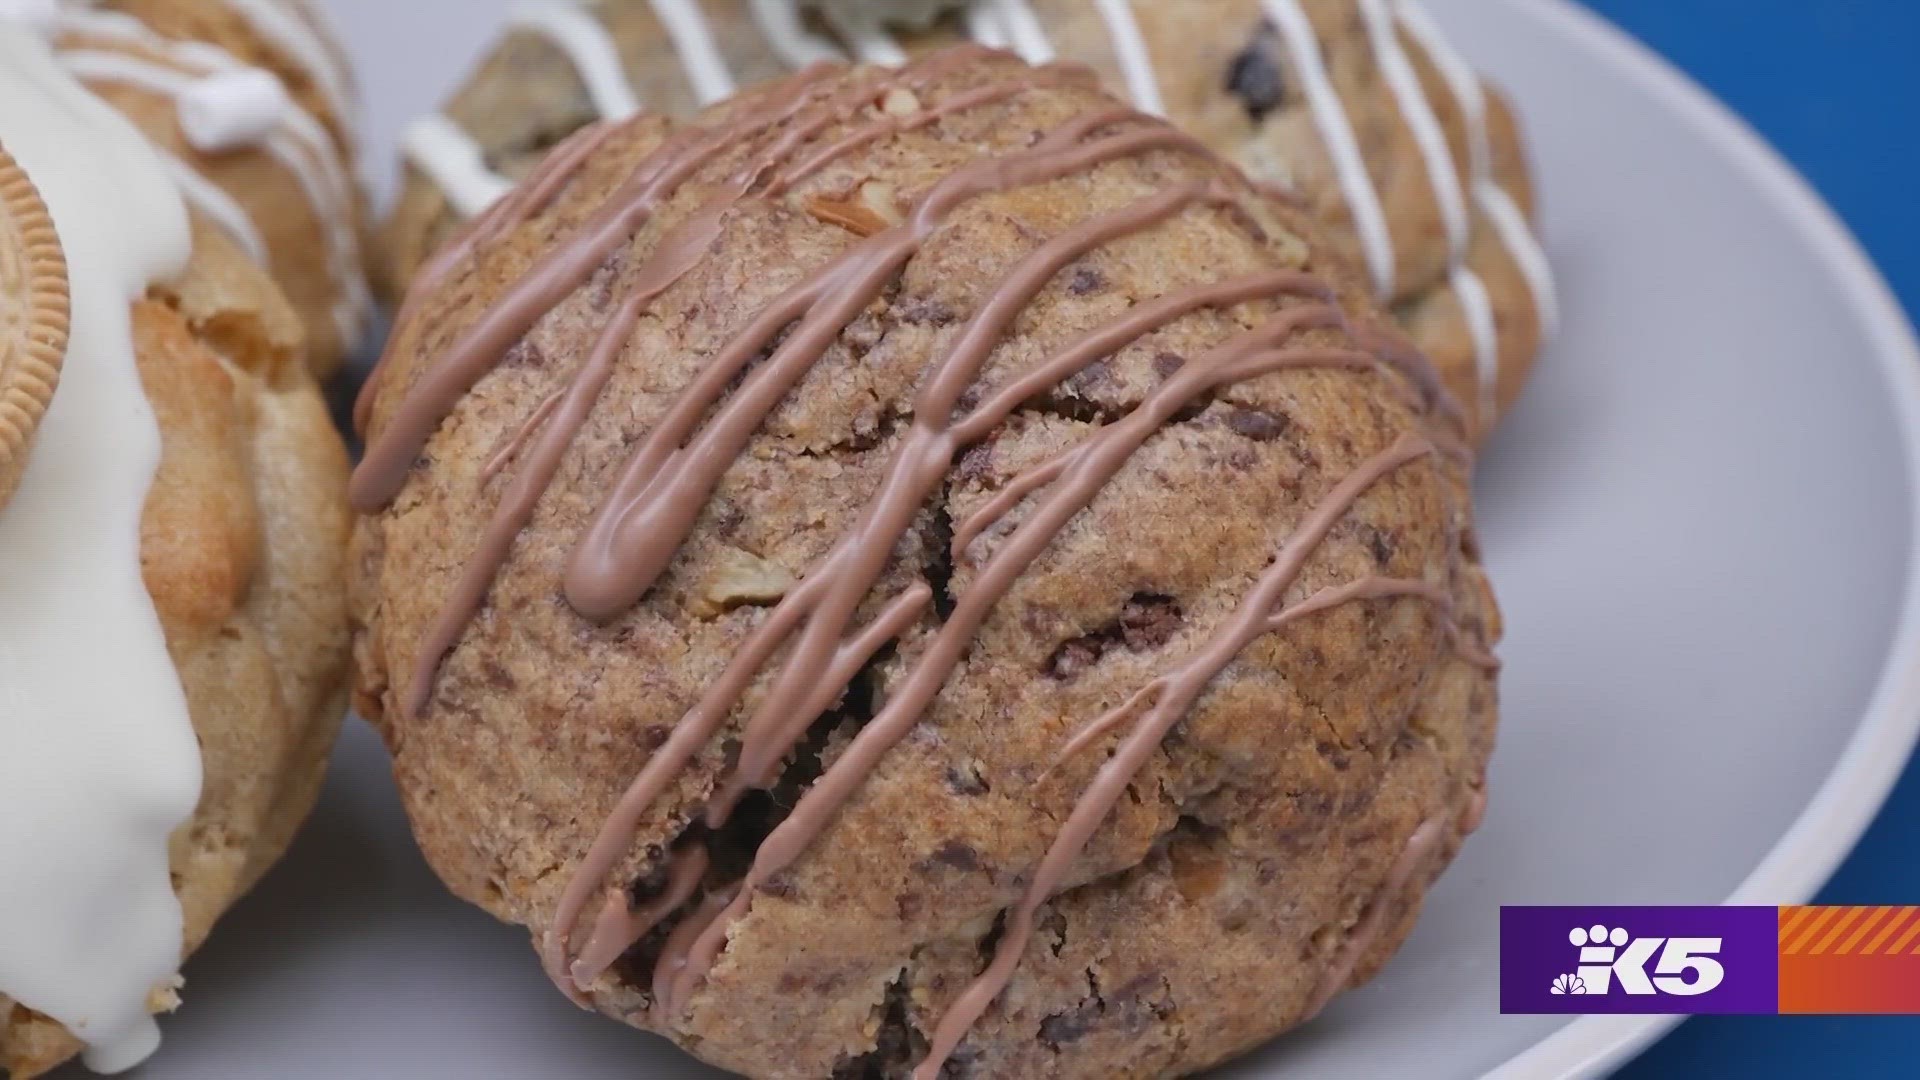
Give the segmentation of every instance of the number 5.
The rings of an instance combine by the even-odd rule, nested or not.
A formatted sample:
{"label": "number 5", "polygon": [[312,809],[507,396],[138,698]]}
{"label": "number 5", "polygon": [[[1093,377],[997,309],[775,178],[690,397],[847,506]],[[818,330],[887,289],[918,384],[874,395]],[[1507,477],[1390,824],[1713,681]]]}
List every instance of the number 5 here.
{"label": "number 5", "polygon": [[[1703,994],[1715,989],[1724,980],[1724,967],[1718,960],[1703,954],[1720,952],[1723,940],[1718,937],[1675,937],[1668,940],[1656,965],[1654,983],[1664,993],[1687,996]],[[1690,972],[1694,975],[1690,981],[1683,976]]]}

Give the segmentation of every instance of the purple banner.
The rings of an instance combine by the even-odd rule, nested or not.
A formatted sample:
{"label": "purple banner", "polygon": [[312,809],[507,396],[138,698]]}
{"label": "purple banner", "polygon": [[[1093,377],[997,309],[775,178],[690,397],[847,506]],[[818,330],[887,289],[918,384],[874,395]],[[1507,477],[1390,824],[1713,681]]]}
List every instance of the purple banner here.
{"label": "purple banner", "polygon": [[1557,1014],[1775,1014],[1778,1009],[1778,909],[1771,907],[1708,907],[1502,907],[1500,931],[1500,984],[1502,1013]]}

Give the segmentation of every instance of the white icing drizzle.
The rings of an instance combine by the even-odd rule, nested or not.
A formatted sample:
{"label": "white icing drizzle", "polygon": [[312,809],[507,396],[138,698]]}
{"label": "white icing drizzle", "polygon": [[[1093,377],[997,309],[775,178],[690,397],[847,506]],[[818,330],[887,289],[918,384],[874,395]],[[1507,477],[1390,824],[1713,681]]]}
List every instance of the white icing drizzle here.
{"label": "white icing drizzle", "polygon": [[1419,0],[1395,0],[1395,12],[1402,25],[1431,59],[1467,118],[1469,151],[1474,203],[1493,224],[1496,236],[1513,257],[1532,294],[1543,337],[1550,338],[1557,333],[1559,318],[1557,296],[1551,266],[1532,228],[1509,195],[1494,178],[1486,98],[1480,79]]}
{"label": "white icing drizzle", "polygon": [[287,114],[295,108],[282,83],[270,73],[252,67],[216,72],[185,88],[176,98],[177,119],[188,141],[197,149],[209,153],[220,153],[262,143],[284,122]]}
{"label": "white icing drizzle", "polygon": [[309,77],[341,124],[351,129],[358,120],[357,102],[342,61],[312,22],[310,12],[292,7],[287,0],[222,0],[227,7],[248,22],[257,35],[285,55]]}
{"label": "white icing drizzle", "polygon": [[1026,0],[975,0],[996,6],[1000,24],[1004,30],[1013,49],[1027,62],[1036,66],[1051,63],[1055,58],[1055,52],[1042,24]]}
{"label": "white icing drizzle", "polygon": [[249,215],[226,191],[207,179],[178,157],[155,148],[168,168],[169,174],[188,202],[208,217],[237,243],[250,260],[264,267],[270,258],[268,248]]}
{"label": "white icing drizzle", "polygon": [[1449,270],[1449,282],[1453,293],[1461,308],[1474,349],[1476,377],[1478,425],[1482,431],[1489,431],[1498,412],[1497,396],[1500,367],[1499,337],[1491,299],[1482,277],[1463,263],[1456,263]]}
{"label": "white icing drizzle", "polygon": [[186,214],[164,166],[132,124],[80,87],[56,65],[40,35],[23,26],[0,24],[0,138],[31,175],[53,214],[68,262],[72,298],[70,341],[61,384],[41,424],[21,485],[0,520],[0,748],[0,976],[0,993],[58,1020],[85,1042],[87,1063],[101,1072],[130,1069],[156,1049],[161,1035],[147,1009],[149,994],[175,979],[182,952],[182,911],[171,884],[167,841],[198,803],[202,764],[181,685],[140,570],[140,518],[161,453],[160,431],[138,375],[128,305],[184,268],[191,250]]}
{"label": "white icing drizzle", "polygon": [[1003,49],[1009,47],[1009,39],[1000,19],[998,11],[982,0],[967,5],[965,12],[966,27],[971,38],[978,43],[987,47]]}
{"label": "white icing drizzle", "polygon": [[1560,319],[1558,300],[1551,265],[1528,220],[1508,191],[1490,179],[1476,183],[1476,195],[1480,208],[1493,223],[1503,243],[1515,259],[1534,296],[1543,336],[1551,338],[1557,335]]}
{"label": "white icing drizzle", "polygon": [[1371,46],[1383,77],[1415,139],[1448,236],[1451,260],[1457,263],[1465,257],[1470,235],[1470,218],[1459,175],[1446,135],[1413,65],[1400,42],[1398,32],[1386,0],[1358,0]]}
{"label": "white icing drizzle", "polygon": [[423,171],[442,192],[457,213],[468,218],[476,216],[510,191],[512,182],[488,168],[482,149],[465,130],[444,115],[432,114],[412,121],[403,133],[402,144],[406,159]]}
{"label": "white icing drizzle", "polygon": [[806,29],[792,0],[750,0],[751,9],[770,45],[788,66],[797,70],[806,68],[816,63],[835,61],[843,58],[839,49],[830,41]]}
{"label": "white icing drizzle", "polygon": [[600,22],[581,6],[570,3],[534,3],[517,3],[508,16],[508,26],[539,34],[565,54],[588,91],[589,97],[601,117],[624,119],[640,112],[640,102],[624,71],[621,60],[613,41]]}
{"label": "white icing drizzle", "polygon": [[[296,177],[324,230],[329,268],[340,292],[333,306],[334,321],[343,340],[352,340],[358,333],[364,313],[371,308],[371,297],[360,271],[358,238],[351,226],[355,191],[325,129],[303,109],[284,110],[280,123],[260,146]],[[60,53],[60,62],[81,79],[122,83],[179,99],[212,76],[224,73],[203,68],[191,75],[168,66],[113,52],[78,49]],[[173,59],[189,62],[208,57],[205,50],[173,52]],[[225,71],[247,70],[227,56]]]}
{"label": "white icing drizzle", "polygon": [[1469,176],[1476,180],[1490,177],[1492,173],[1492,156],[1486,120],[1486,98],[1479,76],[1455,47],[1424,5],[1417,0],[1395,0],[1395,14],[1402,25],[1435,65],[1468,120]]}
{"label": "white icing drizzle", "polygon": [[1420,79],[1399,38],[1399,28],[1386,0],[1359,0],[1372,48],[1385,80],[1418,146],[1449,240],[1449,285],[1462,311],[1474,352],[1478,416],[1482,428],[1490,428],[1497,409],[1497,388],[1500,369],[1500,342],[1489,292],[1478,274],[1467,265],[1472,219],[1459,172],[1444,129]]}
{"label": "white icing drizzle", "polygon": [[1344,104],[1326,69],[1320,43],[1311,22],[1296,0],[1262,0],[1262,7],[1285,41],[1318,129],[1330,155],[1377,295],[1384,300],[1393,297],[1396,271],[1394,245],[1386,216]]}
{"label": "white icing drizzle", "polygon": [[[652,0],[653,9],[673,42],[696,96],[702,105],[712,104],[733,94],[735,85],[729,69],[712,36],[711,29],[697,0]],[[595,22],[595,29],[604,37],[605,29]]]}
{"label": "white icing drizzle", "polygon": [[1114,49],[1134,104],[1144,112],[1164,117],[1166,110],[1151,55],[1134,13],[1132,0],[1096,0],[1096,5],[1107,24]]}
{"label": "white icing drizzle", "polygon": [[864,63],[886,66],[900,66],[908,60],[906,52],[874,19],[858,19],[842,12],[837,7],[821,13],[846,43],[856,59]]}

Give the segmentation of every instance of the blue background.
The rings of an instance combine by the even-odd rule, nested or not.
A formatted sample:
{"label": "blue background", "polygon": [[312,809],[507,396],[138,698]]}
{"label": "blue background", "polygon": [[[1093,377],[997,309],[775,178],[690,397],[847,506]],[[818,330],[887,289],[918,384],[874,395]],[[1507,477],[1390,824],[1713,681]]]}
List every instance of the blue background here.
{"label": "blue background", "polygon": [[[1920,0],[1585,0],[1590,6],[1666,56],[1740,113],[1802,171],[1854,230],[1891,283],[1910,316],[1920,311],[1920,59]],[[1702,1018],[1691,1020],[1618,1075],[1624,1080],[1717,1077],[1920,1077],[1920,1018]],[[1920,903],[1920,767],[1912,766],[1862,844],[1819,897],[1821,903]]]}

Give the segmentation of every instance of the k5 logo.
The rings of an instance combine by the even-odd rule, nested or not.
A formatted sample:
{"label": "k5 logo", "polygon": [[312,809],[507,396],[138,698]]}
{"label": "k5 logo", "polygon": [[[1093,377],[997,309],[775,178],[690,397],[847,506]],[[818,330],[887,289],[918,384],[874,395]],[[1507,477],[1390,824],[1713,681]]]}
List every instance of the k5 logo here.
{"label": "k5 logo", "polygon": [[1753,907],[1595,906],[1506,906],[1500,910],[1500,999],[1502,1012],[1545,1014],[1665,1014],[1730,1013],[1766,1014],[1778,1011],[1778,909]]}
{"label": "k5 logo", "polygon": [[1596,924],[1590,927],[1576,927],[1569,932],[1568,941],[1577,948],[1579,965],[1571,976],[1557,977],[1550,992],[1560,994],[1605,995],[1617,985],[1621,993],[1632,995],[1669,994],[1691,996],[1710,992],[1723,982],[1726,970],[1716,957],[1722,946],[1721,937],[1632,937],[1627,929]]}

